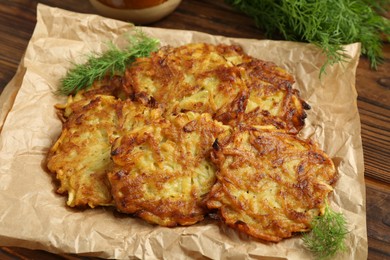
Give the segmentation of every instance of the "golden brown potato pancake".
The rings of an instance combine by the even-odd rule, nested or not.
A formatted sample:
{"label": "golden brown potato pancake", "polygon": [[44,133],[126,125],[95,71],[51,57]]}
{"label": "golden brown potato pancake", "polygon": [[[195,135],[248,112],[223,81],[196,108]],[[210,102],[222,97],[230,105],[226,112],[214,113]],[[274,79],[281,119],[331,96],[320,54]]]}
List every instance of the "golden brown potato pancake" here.
{"label": "golden brown potato pancake", "polygon": [[217,167],[217,181],[209,195],[206,205],[211,209],[217,209],[223,221],[228,225],[254,237],[270,241],[279,241],[284,238],[291,237],[294,232],[308,231],[313,217],[323,213],[328,194],[333,190],[332,185],[336,180],[336,173],[334,165],[327,155],[314,144],[308,141],[301,140],[296,136],[273,130],[257,130],[251,129],[238,129],[231,135],[218,140],[213,146],[212,158]]}
{"label": "golden brown potato pancake", "polygon": [[243,55],[242,51],[234,46],[198,44],[188,44],[177,48],[167,47],[162,48],[157,52],[152,54],[150,58],[141,58],[132,66],[126,71],[125,85],[129,92],[133,95],[135,99],[148,104],[152,99],[166,108],[168,114],[175,114],[182,112],[189,111],[214,114],[218,111],[231,103],[241,92],[247,89],[240,77],[241,70],[224,57],[232,57],[232,60],[241,60]]}
{"label": "golden brown potato pancake", "polygon": [[150,57],[138,59],[136,63],[127,70],[124,82],[126,90],[134,99],[146,104],[162,104],[168,114],[176,114],[180,112],[191,111],[202,113],[210,113],[213,118],[226,124],[235,125],[247,122],[258,125],[273,125],[278,128],[287,130],[292,133],[297,133],[303,126],[306,115],[304,109],[310,108],[299,96],[299,92],[292,88],[294,81],[292,76],[275,64],[258,60],[246,55],[240,47],[227,45],[215,45],[200,43],[181,46],[176,48],[170,47],[164,47]]}
{"label": "golden brown potato pancake", "polygon": [[107,179],[107,172],[112,166],[112,162],[110,158],[111,146],[112,142],[123,132],[138,126],[148,124],[161,116],[161,112],[157,109],[151,109],[140,104],[136,104],[130,101],[121,101],[112,96],[102,95],[98,95],[87,98],[70,98],[67,105],[62,110],[64,121],[61,135],[51,148],[47,157],[47,164],[48,170],[54,174],[60,183],[57,192],[61,194],[68,194],[67,205],[73,207],[81,207],[87,205],[91,207],[112,205],[112,198],[109,183]]}
{"label": "golden brown potato pancake", "polygon": [[213,142],[217,136],[229,128],[213,120],[209,114],[200,114],[190,112],[173,116],[150,125],[132,130],[115,141],[111,154],[115,167],[108,175],[111,186],[116,208],[121,212],[134,214],[148,222],[164,226],[190,225],[202,220],[207,212],[204,198],[210,190],[215,181],[215,168],[209,157]]}
{"label": "golden brown potato pancake", "polygon": [[249,89],[249,96],[243,117],[239,119],[247,125],[272,125],[280,129],[284,129],[293,134],[297,134],[301,130],[304,125],[304,120],[306,116],[305,110],[311,108],[306,102],[300,98],[299,91],[293,88],[294,81],[293,77],[284,70],[270,62],[262,61],[254,58],[252,61],[240,64],[239,67],[245,69],[245,75],[244,79],[246,84]]}

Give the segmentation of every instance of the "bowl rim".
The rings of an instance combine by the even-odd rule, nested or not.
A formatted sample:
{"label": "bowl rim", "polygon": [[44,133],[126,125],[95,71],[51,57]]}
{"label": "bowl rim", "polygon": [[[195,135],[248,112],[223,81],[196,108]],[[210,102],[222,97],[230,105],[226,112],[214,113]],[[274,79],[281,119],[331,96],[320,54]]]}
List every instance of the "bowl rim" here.
{"label": "bowl rim", "polygon": [[[92,2],[98,4],[98,5],[107,9],[110,9],[110,11],[127,11],[125,12],[135,11],[133,12],[139,11],[141,12],[159,8],[167,7],[171,5],[176,5],[180,4],[182,0],[167,0],[164,2],[160,4],[148,7],[142,8],[118,8],[106,5],[102,3],[98,0],[88,0],[92,3]],[[94,5],[94,4],[91,5],[95,6]]]}
{"label": "bowl rim", "polygon": [[93,7],[102,15],[110,18],[128,21],[135,24],[147,24],[155,22],[167,16],[173,12],[182,1],[183,0],[168,0],[158,5],[150,7],[139,9],[135,9],[125,8],[123,9],[115,8],[105,5],[97,0],[89,0]]}

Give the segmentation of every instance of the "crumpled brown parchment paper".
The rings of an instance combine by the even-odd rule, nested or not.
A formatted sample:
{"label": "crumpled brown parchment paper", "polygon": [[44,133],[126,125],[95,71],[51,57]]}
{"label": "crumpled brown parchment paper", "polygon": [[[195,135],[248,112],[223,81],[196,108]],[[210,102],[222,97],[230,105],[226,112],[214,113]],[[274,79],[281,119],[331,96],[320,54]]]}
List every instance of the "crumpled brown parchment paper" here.
{"label": "crumpled brown parchment paper", "polygon": [[[54,105],[65,101],[64,97],[55,96],[52,92],[57,89],[60,79],[73,62],[83,62],[90,51],[99,52],[104,50],[106,41],[114,41],[120,45],[123,34],[135,28],[130,24],[93,15],[75,13],[38,4],[37,25],[14,79],[10,81],[0,99],[0,225],[0,246],[19,246],[35,249],[41,249],[56,253],[71,253],[120,259],[132,258],[153,259],[186,259],[190,258],[235,259],[312,259],[312,254],[305,249],[299,236],[276,243],[264,243],[245,236],[213,220],[208,220],[190,227],[167,228],[152,226],[140,220],[129,217],[118,216],[109,208],[75,210],[65,206],[65,198],[56,194],[52,178],[42,166],[46,153],[61,131],[61,124],[56,115]],[[347,250],[337,255],[336,259],[367,259],[367,243],[364,171],[360,121],[356,103],[355,74],[360,52],[360,44],[344,46],[352,61],[328,68],[327,73],[320,81],[318,76],[324,57],[318,48],[308,44],[280,41],[241,39],[222,37],[197,32],[141,27],[144,32],[161,40],[161,45],[169,44],[175,46],[192,42],[240,44],[248,54],[273,62],[295,75],[296,83],[294,87],[300,90],[302,96],[311,106],[302,135],[314,139],[334,160],[340,174],[340,178],[331,197],[331,207],[345,215],[348,221]]]}

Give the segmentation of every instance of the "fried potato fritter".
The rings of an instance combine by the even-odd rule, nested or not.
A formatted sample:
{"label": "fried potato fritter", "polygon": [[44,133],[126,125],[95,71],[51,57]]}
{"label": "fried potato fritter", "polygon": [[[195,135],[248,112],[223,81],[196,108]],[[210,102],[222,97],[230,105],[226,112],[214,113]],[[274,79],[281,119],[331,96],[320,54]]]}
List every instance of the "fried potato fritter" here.
{"label": "fried potato fritter", "polygon": [[136,104],[130,101],[121,101],[112,96],[102,95],[97,95],[83,98],[70,99],[68,105],[63,108],[63,116],[66,120],[63,125],[62,133],[56,142],[51,148],[47,157],[47,166],[50,172],[55,173],[60,185],[57,192],[61,194],[68,194],[68,198],[67,205],[73,207],[81,207],[87,205],[91,207],[113,205],[109,182],[107,179],[107,172],[113,165],[110,158],[111,146],[114,140],[121,135],[121,132],[140,126],[149,124],[161,116],[160,110],[147,107],[140,104]]}
{"label": "fried potato fritter", "polygon": [[115,165],[113,170],[108,174],[116,207],[121,212],[134,214],[149,222],[163,226],[190,225],[202,220],[207,211],[204,201],[204,198],[210,190],[215,181],[215,168],[209,158],[209,154],[212,148],[212,144],[217,136],[229,128],[213,120],[209,114],[197,114],[189,111],[188,113],[170,117],[163,121],[139,128],[129,132],[116,140],[112,148],[111,156]]}
{"label": "fried potato fritter", "polygon": [[254,237],[269,241],[277,242],[284,238],[291,237],[294,232],[309,231],[312,218],[323,213],[328,194],[333,190],[332,185],[337,179],[335,168],[332,160],[314,144],[308,141],[301,140],[296,136],[273,130],[258,130],[252,129],[237,130],[231,135],[221,139],[215,144],[212,158],[217,167],[217,181],[209,195],[206,205],[211,209],[217,209],[224,222],[228,225]]}
{"label": "fried potato fritter", "polygon": [[92,207],[99,205],[112,205],[112,200],[106,176],[106,169],[112,166],[110,159],[110,138],[116,130],[115,120],[117,103],[114,97],[106,96],[97,96],[95,99],[72,102],[68,110],[69,116],[63,127],[61,135],[57,141],[49,151],[47,167],[51,172],[56,173],[56,178],[61,182],[57,192],[61,194],[68,193],[68,198],[67,204],[72,207],[88,205]]}
{"label": "fried potato fritter", "polygon": [[293,88],[294,81],[293,77],[284,70],[270,62],[262,61],[254,58],[252,61],[238,65],[245,70],[245,82],[249,90],[249,96],[245,112],[241,121],[248,125],[272,125],[280,129],[286,129],[289,133],[296,134],[301,130],[304,125],[304,120],[307,116],[305,110],[311,108],[305,101],[301,99],[298,90]]}
{"label": "fried potato fritter", "polygon": [[224,107],[230,104],[241,92],[246,90],[246,86],[240,77],[241,70],[227,59],[229,58],[237,62],[243,59],[244,55],[241,49],[233,46],[198,44],[190,44],[176,48],[164,47],[157,52],[152,54],[151,57],[138,59],[137,62],[126,71],[125,85],[129,92],[133,94],[134,98],[144,103],[149,103],[151,99],[164,106],[167,110],[167,114],[174,114],[189,111],[214,114]]}
{"label": "fried potato fritter", "polygon": [[175,48],[165,47],[147,58],[141,58],[127,70],[124,82],[126,89],[135,99],[145,104],[158,103],[163,105],[169,114],[176,114],[180,112],[192,111],[202,113],[210,113],[214,119],[233,126],[239,124],[248,122],[258,125],[271,125],[295,134],[303,127],[306,115],[304,109],[310,108],[299,96],[299,92],[291,87],[294,83],[293,77],[281,68],[270,62],[264,62],[246,55],[239,46],[215,45],[200,43],[195,43]]}

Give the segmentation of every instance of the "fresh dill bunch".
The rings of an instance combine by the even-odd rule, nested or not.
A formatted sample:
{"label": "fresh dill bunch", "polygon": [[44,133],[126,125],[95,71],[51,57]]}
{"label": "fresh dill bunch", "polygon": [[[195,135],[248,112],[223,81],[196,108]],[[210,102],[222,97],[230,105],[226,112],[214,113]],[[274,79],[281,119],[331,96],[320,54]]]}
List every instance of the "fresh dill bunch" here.
{"label": "fresh dill bunch", "polygon": [[382,46],[382,36],[387,37],[390,41],[390,21],[375,11],[385,7],[383,7],[385,1],[365,0],[325,0],[321,1],[315,0],[224,0],[229,4],[253,18],[257,27],[264,29],[268,36],[272,36],[278,34],[287,40],[307,42],[314,44],[320,47],[327,58],[321,69],[320,74],[324,73],[327,66],[350,59],[344,52],[343,45],[357,42],[361,42],[362,47],[361,52],[369,58],[372,68],[376,69],[378,64],[383,61]]}
{"label": "fresh dill bunch", "polygon": [[328,259],[334,256],[337,252],[345,250],[345,237],[348,232],[346,219],[342,213],[338,213],[334,211],[326,204],[324,215],[320,216],[316,216],[313,220],[311,224],[312,228],[311,232],[304,234],[302,238],[305,246],[311,251],[320,259]]}
{"label": "fresh dill bunch", "polygon": [[91,86],[95,80],[100,80],[107,75],[120,75],[124,73],[127,66],[133,62],[136,58],[149,56],[151,52],[156,51],[160,42],[156,39],[149,37],[141,31],[138,31],[134,34],[129,34],[127,38],[128,46],[123,50],[114,45],[112,42],[108,43],[108,50],[100,54],[92,53],[88,55],[86,63],[80,64],[73,64],[73,68],[69,69],[65,77],[61,79],[61,84],[57,92],[62,95],[68,95],[77,93],[80,90]]}

